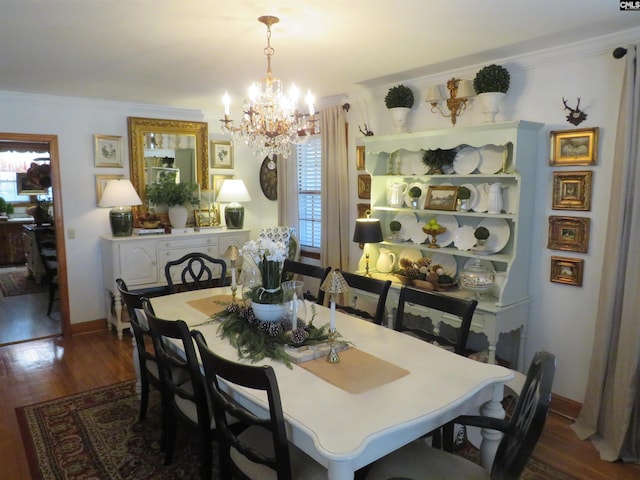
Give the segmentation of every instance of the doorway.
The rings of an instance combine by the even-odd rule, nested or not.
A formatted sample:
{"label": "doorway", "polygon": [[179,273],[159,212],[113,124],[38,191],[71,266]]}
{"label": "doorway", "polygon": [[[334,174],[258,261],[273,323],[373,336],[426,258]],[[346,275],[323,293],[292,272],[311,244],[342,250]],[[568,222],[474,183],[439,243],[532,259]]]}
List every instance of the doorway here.
{"label": "doorway", "polygon": [[[71,336],[66,259],[66,250],[64,242],[64,228],[58,147],[58,135],[5,133],[0,132],[0,148],[25,148],[30,144],[48,149],[50,162],[51,176],[51,192],[56,241],[56,250],[58,266],[57,279],[58,286],[57,299],[57,311],[47,320],[35,312],[41,311],[46,318],[48,292],[44,301],[44,310],[40,305],[44,299],[41,294],[22,295],[15,297],[2,297],[3,313],[0,319],[4,322],[19,319],[23,322],[41,322],[41,325],[30,325],[24,324],[14,327],[25,333],[17,340],[13,336],[13,341],[5,342],[0,337],[0,344],[31,340],[38,338],[60,334],[67,336]],[[55,333],[51,333],[51,329],[41,328],[45,324],[55,320],[54,315],[59,318],[59,330]]]}

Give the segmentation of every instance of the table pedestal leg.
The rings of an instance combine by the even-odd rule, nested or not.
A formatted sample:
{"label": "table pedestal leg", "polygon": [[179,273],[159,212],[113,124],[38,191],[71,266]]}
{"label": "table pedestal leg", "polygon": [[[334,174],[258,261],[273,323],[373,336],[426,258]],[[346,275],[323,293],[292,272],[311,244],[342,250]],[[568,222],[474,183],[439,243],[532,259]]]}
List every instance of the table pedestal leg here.
{"label": "table pedestal leg", "polygon": [[[481,434],[483,438],[480,448],[480,463],[486,470],[490,472],[498,446],[503,436],[502,432],[489,429],[482,429]],[[505,412],[501,404],[504,394],[504,386],[502,384],[493,386],[492,399],[481,406],[480,410],[480,414],[484,416],[498,418],[502,419],[505,418]]]}

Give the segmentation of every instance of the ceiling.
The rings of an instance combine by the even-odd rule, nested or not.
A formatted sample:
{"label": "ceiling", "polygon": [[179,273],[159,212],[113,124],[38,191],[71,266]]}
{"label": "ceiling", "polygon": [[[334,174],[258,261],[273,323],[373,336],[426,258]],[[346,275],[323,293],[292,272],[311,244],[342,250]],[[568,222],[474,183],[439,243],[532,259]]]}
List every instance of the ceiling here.
{"label": "ceiling", "polygon": [[226,89],[238,103],[251,82],[266,74],[266,28],[256,20],[260,15],[277,15],[281,22],[272,27],[273,73],[288,85],[293,81],[303,92],[310,88],[318,99],[351,91],[361,86],[377,87],[409,78],[477,64],[638,27],[639,12],[621,12],[614,0],[537,0],[526,2],[507,0],[314,0],[224,0],[2,0],[0,19],[0,91],[33,93],[91,98],[211,110],[221,109],[220,98]]}

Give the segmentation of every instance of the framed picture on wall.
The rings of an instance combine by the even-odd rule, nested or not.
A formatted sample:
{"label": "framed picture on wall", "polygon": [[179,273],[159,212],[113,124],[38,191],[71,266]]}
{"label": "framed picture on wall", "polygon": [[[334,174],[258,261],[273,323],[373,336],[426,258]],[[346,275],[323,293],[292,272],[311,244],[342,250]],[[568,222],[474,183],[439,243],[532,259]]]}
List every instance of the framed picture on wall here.
{"label": "framed picture on wall", "polygon": [[570,172],[553,172],[553,194],[552,209],[557,210],[566,210],[587,211],[591,210],[592,179],[593,171],[572,171]]}
{"label": "framed picture on wall", "polygon": [[458,186],[429,186],[425,205],[425,209],[454,211],[456,208],[456,203],[458,190]]}
{"label": "framed picture on wall", "polygon": [[584,259],[551,256],[551,269],[550,280],[551,282],[577,286],[582,286],[583,280]]}
{"label": "framed picture on wall", "polygon": [[123,167],[122,142],[122,136],[97,135],[97,133],[94,137],[94,155],[95,167],[102,167],[119,168]]}
{"label": "framed picture on wall", "polygon": [[99,204],[101,198],[107,183],[111,180],[121,179],[126,177],[123,175],[96,175],[96,203]]}
{"label": "framed picture on wall", "polygon": [[357,146],[356,149],[356,169],[359,170],[364,170],[365,168],[365,147],[363,146]]}
{"label": "framed picture on wall", "polygon": [[562,166],[595,165],[597,162],[598,127],[592,128],[578,129],[550,132],[551,142],[550,166]]}
{"label": "framed picture on wall", "polygon": [[210,164],[211,168],[220,169],[233,169],[234,165],[233,152],[233,146],[232,142],[216,141],[211,141],[211,148],[210,150],[211,160]]}
{"label": "framed picture on wall", "polygon": [[226,179],[230,179],[234,178],[234,175],[212,175],[211,189],[214,193],[214,202],[216,198],[217,199],[220,189],[224,180]]}
{"label": "framed picture on wall", "polygon": [[371,176],[367,174],[358,175],[358,199],[371,199]]}
{"label": "framed picture on wall", "polygon": [[549,223],[548,243],[547,248],[557,250],[563,250],[584,253],[588,253],[590,222],[590,218],[580,217],[549,216]]}

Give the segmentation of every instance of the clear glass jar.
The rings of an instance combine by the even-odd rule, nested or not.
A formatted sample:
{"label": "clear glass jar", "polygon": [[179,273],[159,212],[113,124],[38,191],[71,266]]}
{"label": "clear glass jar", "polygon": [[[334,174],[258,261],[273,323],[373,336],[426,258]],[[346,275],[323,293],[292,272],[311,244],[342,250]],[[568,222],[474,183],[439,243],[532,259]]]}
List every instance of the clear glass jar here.
{"label": "clear glass jar", "polygon": [[469,266],[463,270],[459,277],[459,283],[461,288],[474,292],[479,299],[483,293],[492,289],[495,282],[495,271],[482,263],[480,259],[476,258]]}

